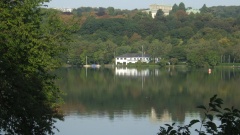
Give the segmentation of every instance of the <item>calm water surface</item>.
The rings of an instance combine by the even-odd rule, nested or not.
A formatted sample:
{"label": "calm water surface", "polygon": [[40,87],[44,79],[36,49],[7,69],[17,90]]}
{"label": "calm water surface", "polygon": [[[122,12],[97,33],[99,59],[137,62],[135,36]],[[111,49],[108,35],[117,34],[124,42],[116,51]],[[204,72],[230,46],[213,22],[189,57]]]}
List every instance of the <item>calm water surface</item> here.
{"label": "calm water surface", "polygon": [[179,124],[188,123],[192,118],[202,119],[201,111],[195,108],[197,105],[206,104],[211,96],[216,94],[224,100],[226,106],[235,106],[239,109],[240,93],[239,89],[240,75],[240,68],[215,69],[209,74],[207,69],[195,70],[191,70],[184,68],[145,69],[125,68],[102,68],[98,69],[72,68],[66,68],[58,71],[60,79],[57,83],[66,94],[63,98],[66,103],[62,106],[65,116],[65,121],[58,121],[55,125],[60,131],[55,135],[64,135],[68,134],[73,135],[123,135],[155,135],[159,132],[159,127],[167,123],[171,123],[175,122]]}

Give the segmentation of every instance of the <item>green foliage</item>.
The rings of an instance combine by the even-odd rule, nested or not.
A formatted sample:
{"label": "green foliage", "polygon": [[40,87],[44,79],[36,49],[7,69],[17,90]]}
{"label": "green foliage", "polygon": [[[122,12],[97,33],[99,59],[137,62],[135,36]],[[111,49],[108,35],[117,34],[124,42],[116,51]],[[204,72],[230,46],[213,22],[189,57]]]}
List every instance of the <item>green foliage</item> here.
{"label": "green foliage", "polygon": [[182,1],[179,5],[178,10],[181,10],[186,11],[185,5]]}
{"label": "green foliage", "polygon": [[[78,35],[69,35],[74,38],[74,42],[69,45],[69,48],[74,48],[77,50],[71,51],[67,54],[75,59],[75,63],[79,63],[82,64],[83,59],[78,57],[84,55],[82,53],[83,47],[89,55],[92,62],[96,61],[104,61],[104,63],[111,63],[113,58],[105,56],[112,56],[112,52],[107,52],[102,49],[93,57],[93,46],[95,47],[107,41],[113,42],[116,46],[114,49],[115,56],[125,53],[136,53],[140,51],[139,46],[144,45],[144,51],[153,57],[176,58],[180,61],[187,61],[189,66],[202,67],[215,66],[220,63],[221,58],[220,57],[224,55],[231,55],[231,62],[239,62],[239,56],[238,49],[240,25],[239,17],[236,17],[238,10],[238,6],[224,7],[207,7],[203,5],[201,14],[188,14],[184,11],[186,10],[184,3],[180,3],[179,5],[175,4],[169,16],[164,16],[162,11],[159,10],[154,20],[149,13],[137,9],[133,10],[119,10],[112,7],[104,8],[79,8],[83,14],[79,19],[81,22],[80,27],[82,28],[78,31]],[[97,16],[101,9],[105,12],[104,16]],[[100,55],[100,53],[110,53],[105,55]],[[151,44],[157,40],[160,42],[153,44]],[[88,42],[88,48],[84,42]],[[217,11],[221,11],[218,15]],[[98,60],[97,56],[101,56]],[[209,44],[209,43],[214,41],[214,43]],[[192,47],[194,43],[196,46]]]}
{"label": "green foliage", "polygon": [[238,14],[240,11],[239,7],[237,6],[216,6],[214,7],[209,7],[208,10],[210,10],[213,15],[220,18],[235,18],[239,17],[239,14]]}
{"label": "green foliage", "polygon": [[170,15],[174,14],[179,10],[179,6],[176,4],[174,4],[171,11],[170,10]]}
{"label": "green foliage", "polygon": [[162,59],[163,60],[159,60],[161,61],[157,64],[161,67],[165,67],[168,63],[169,64],[167,60]]}
{"label": "green foliage", "polygon": [[204,53],[203,55],[202,52],[192,52],[190,55],[189,53],[187,57],[189,65],[193,66],[194,67],[202,67],[207,66],[204,59],[204,55],[203,57]]}
{"label": "green foliage", "polygon": [[221,46],[218,42],[214,40],[212,41],[207,41],[209,42],[199,40],[199,42],[194,42],[190,44],[185,48],[187,52],[187,59],[188,65],[195,67],[209,67],[209,66],[213,67],[220,63],[221,61],[221,56],[223,52],[223,46]]}
{"label": "green foliage", "polygon": [[189,54],[188,54],[187,58],[190,66],[197,67],[209,67],[209,66],[213,67],[217,65],[220,61],[220,57],[217,52],[212,51],[206,52],[204,52],[204,49],[202,49],[197,52],[193,52]]}
{"label": "green foliage", "polygon": [[155,18],[154,19],[158,21],[165,22],[165,17],[164,12],[160,9],[159,9],[156,14]]}
{"label": "green foliage", "polygon": [[192,28],[187,26],[182,28],[176,29],[171,31],[171,36],[174,38],[183,39],[181,40],[186,41],[192,37],[194,33]]}
{"label": "green foliage", "polygon": [[176,65],[178,63],[178,59],[176,58],[171,58],[170,61],[171,65]]}
{"label": "green foliage", "polygon": [[200,10],[201,13],[206,13],[210,11],[207,7],[205,3]]}
{"label": "green foliage", "polygon": [[114,7],[108,7],[107,10],[109,15],[113,16],[115,11]]}
{"label": "green foliage", "polygon": [[53,134],[54,123],[56,119],[61,119],[62,115],[58,112],[59,108],[60,92],[54,83],[56,77],[49,73],[60,65],[60,60],[59,56],[63,50],[63,44],[66,39],[67,29],[60,20],[56,11],[54,10],[49,10],[41,9],[40,7],[42,2],[48,2],[45,0],[23,0],[21,1],[0,1],[0,27],[1,31],[0,36],[0,104],[1,108],[0,123],[0,129],[8,134]]}
{"label": "green foliage", "polygon": [[[217,97],[217,95],[213,95],[215,96],[211,97],[209,102],[208,107],[202,106],[204,105],[197,106],[197,108],[202,109],[204,114],[204,118],[201,120],[193,120],[187,125],[175,127],[175,122],[171,125],[167,124],[164,125],[168,126],[166,128],[161,126],[158,135],[189,135],[191,134],[191,130],[190,130],[193,125],[197,123],[201,123],[199,129],[195,129],[195,133],[196,132],[201,135],[213,134],[228,135],[238,135],[240,132],[240,112],[239,110],[234,108],[235,107],[227,108],[222,108],[223,101],[222,99]],[[213,118],[217,118],[220,123],[219,125],[213,121]]]}
{"label": "green foliage", "polygon": [[176,58],[180,61],[186,61],[187,60],[186,56],[186,52],[184,48],[180,46],[176,47],[175,47],[172,49],[171,50],[168,55],[168,56],[171,60],[171,58]]}
{"label": "green foliage", "polygon": [[91,18],[87,20],[81,28],[80,30],[80,34],[92,34],[96,32],[103,31],[109,33],[108,35],[122,36],[126,34],[127,35],[129,36],[133,34],[134,31],[136,31],[136,28],[134,24],[130,22],[126,19],[117,18],[103,19],[97,19]]}

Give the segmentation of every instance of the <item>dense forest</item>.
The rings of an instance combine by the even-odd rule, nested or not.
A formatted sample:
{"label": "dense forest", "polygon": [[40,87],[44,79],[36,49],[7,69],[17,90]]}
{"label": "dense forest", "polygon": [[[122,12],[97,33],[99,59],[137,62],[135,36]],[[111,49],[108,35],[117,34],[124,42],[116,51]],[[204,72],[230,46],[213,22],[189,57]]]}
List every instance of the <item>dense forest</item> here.
{"label": "dense forest", "polygon": [[184,3],[180,3],[179,5],[175,4],[172,10],[168,16],[164,16],[163,10],[158,10],[155,18],[152,18],[149,13],[144,12],[144,9],[125,10],[115,9],[113,7],[103,8],[97,8],[83,7],[74,9],[72,13],[59,13],[63,21],[74,30],[74,34],[69,34],[72,40],[66,44],[67,52],[63,57],[65,63],[82,65],[86,62],[85,58],[88,57],[88,63],[91,64],[95,63],[102,64],[110,64],[114,62],[114,57],[120,55],[127,53],[140,53],[143,45],[144,53],[149,54],[154,58],[161,58],[163,62],[170,62],[171,64],[186,63],[191,66],[198,67],[204,67],[215,66],[222,63],[240,63],[240,6],[228,6],[208,7],[204,4],[200,10],[202,12],[195,14],[185,12],[191,7],[185,7]]}

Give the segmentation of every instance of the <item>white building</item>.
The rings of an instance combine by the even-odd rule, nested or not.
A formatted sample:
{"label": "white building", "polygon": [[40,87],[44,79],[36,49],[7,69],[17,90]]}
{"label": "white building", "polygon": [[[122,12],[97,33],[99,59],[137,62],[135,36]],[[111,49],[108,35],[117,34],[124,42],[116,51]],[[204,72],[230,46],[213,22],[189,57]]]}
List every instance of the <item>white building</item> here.
{"label": "white building", "polygon": [[70,12],[70,14],[73,10],[73,8],[52,8],[63,12]]}
{"label": "white building", "polygon": [[195,14],[200,13],[200,10],[198,9],[187,9],[186,12],[188,14],[192,13]]}
{"label": "white building", "polygon": [[151,13],[153,19],[154,18],[155,18],[157,12],[160,8],[164,13],[165,16],[166,14],[166,16],[170,14],[168,13],[172,10],[172,6],[170,5],[161,5],[154,4],[150,5],[150,6],[149,10],[146,10],[147,13]]}
{"label": "white building", "polygon": [[150,55],[146,54],[134,53],[129,53],[127,54],[121,55],[116,57],[115,59],[115,63],[116,65],[120,64],[124,64],[127,65],[129,63],[133,63],[140,62],[149,63],[150,61]]}

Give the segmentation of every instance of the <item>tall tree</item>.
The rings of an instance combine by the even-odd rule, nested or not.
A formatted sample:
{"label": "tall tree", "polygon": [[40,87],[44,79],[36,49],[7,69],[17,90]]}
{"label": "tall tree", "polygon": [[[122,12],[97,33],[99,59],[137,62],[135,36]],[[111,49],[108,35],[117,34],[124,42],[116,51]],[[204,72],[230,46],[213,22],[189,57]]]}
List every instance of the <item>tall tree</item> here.
{"label": "tall tree", "polygon": [[175,3],[173,6],[171,12],[170,10],[170,14],[174,14],[175,13],[179,10],[179,6]]}
{"label": "tall tree", "polygon": [[166,20],[165,15],[164,17],[164,12],[160,9],[159,9],[156,14],[155,18],[154,19],[158,21],[165,22]]}
{"label": "tall tree", "polygon": [[179,10],[187,11],[186,10],[185,5],[182,1],[179,5],[178,11]]}
{"label": "tall tree", "polygon": [[[54,84],[55,77],[48,72],[59,66],[58,56],[60,52],[61,45],[60,41],[64,38],[62,31],[61,33],[62,28],[56,15],[50,14],[43,12],[41,8],[41,3],[47,2],[49,0],[2,0],[0,3],[0,27],[1,31],[0,36],[0,107],[1,111],[0,120],[0,132],[3,131],[7,134],[52,134],[51,128],[54,128],[53,124],[55,120],[59,116],[57,111],[59,107],[56,103],[59,99],[59,90]],[[39,109],[39,114],[37,117],[35,111],[31,110],[31,107],[35,107],[37,106],[42,107],[43,110]],[[11,106],[13,102],[18,103],[18,101],[24,102],[17,106]],[[13,108],[17,109],[17,111],[8,111]]]}
{"label": "tall tree", "polygon": [[200,10],[201,13],[207,13],[209,11],[205,3]]}
{"label": "tall tree", "polygon": [[98,16],[102,16],[106,14],[105,12],[105,8],[99,7],[99,9],[97,13]]}
{"label": "tall tree", "polygon": [[107,10],[109,15],[113,16],[115,11],[114,7],[108,7]]}

